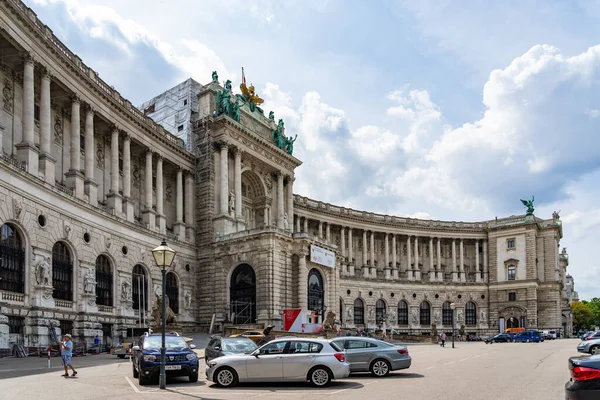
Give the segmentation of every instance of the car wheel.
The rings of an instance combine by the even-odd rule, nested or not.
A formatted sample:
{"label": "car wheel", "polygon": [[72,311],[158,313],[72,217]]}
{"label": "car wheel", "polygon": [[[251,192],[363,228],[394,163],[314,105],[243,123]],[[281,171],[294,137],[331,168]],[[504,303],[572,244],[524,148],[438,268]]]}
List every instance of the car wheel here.
{"label": "car wheel", "polygon": [[391,368],[389,364],[386,360],[381,359],[377,359],[372,362],[372,363],[370,367],[370,370],[372,374],[378,377],[383,377],[389,374]]}
{"label": "car wheel", "polygon": [[137,378],[139,377],[139,373],[138,372],[133,364],[132,362],[133,378]]}
{"label": "car wheel", "polygon": [[232,368],[228,367],[222,367],[215,372],[214,379],[215,382],[218,386],[227,388],[235,386],[237,383],[237,374]]}
{"label": "car wheel", "polygon": [[309,373],[308,379],[313,386],[320,387],[325,387],[330,383],[331,379],[331,375],[328,369],[319,366],[312,369]]}
{"label": "car wheel", "polygon": [[198,373],[193,374],[189,375],[189,381],[193,383],[197,382],[198,381],[198,377],[199,377]]}
{"label": "car wheel", "polygon": [[138,374],[138,382],[140,386],[143,386],[147,384],[148,379],[141,374]]}
{"label": "car wheel", "polygon": [[590,346],[589,353],[593,355],[594,355],[598,353],[600,353],[600,346],[592,346],[591,348]]}

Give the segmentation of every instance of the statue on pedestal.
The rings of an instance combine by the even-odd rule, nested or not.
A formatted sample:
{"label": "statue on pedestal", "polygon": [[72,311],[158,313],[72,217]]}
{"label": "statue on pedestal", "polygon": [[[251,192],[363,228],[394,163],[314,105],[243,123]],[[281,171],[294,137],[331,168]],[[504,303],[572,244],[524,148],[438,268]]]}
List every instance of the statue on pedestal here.
{"label": "statue on pedestal", "polygon": [[[162,326],[162,297],[157,295],[155,304],[152,310],[152,315],[154,319],[154,325],[156,329],[161,328]],[[174,324],[177,322],[176,317],[173,311],[170,307],[169,297],[165,298],[166,305],[165,310],[166,308],[166,316],[165,320],[166,324]]]}
{"label": "statue on pedestal", "polygon": [[94,294],[95,290],[96,282],[95,275],[94,271],[90,269],[90,271],[89,269],[84,277],[84,292],[87,294]]}
{"label": "statue on pedestal", "polygon": [[39,285],[46,286],[50,286],[50,269],[49,264],[46,258],[44,258],[38,263],[36,273],[36,280]]}

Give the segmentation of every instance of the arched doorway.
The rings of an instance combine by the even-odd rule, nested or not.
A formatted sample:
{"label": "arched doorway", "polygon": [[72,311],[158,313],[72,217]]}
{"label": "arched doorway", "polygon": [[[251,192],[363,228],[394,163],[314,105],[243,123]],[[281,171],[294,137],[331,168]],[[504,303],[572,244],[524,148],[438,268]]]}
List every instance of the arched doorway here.
{"label": "arched doorway", "polygon": [[247,324],[256,322],[256,276],[253,268],[247,264],[240,264],[232,273],[230,284],[230,315],[234,324]]}
{"label": "arched doorway", "polygon": [[317,313],[317,319],[315,323],[320,323],[323,319],[325,309],[324,298],[324,288],[323,279],[321,274],[318,270],[313,268],[309,273],[308,278],[308,309]]}
{"label": "arched doorway", "polygon": [[514,317],[511,317],[507,319],[506,324],[506,328],[519,328],[520,326],[519,319]]}
{"label": "arched doorway", "polygon": [[23,242],[17,230],[12,226],[8,224],[1,225],[0,240],[0,290],[21,293],[25,292],[24,288],[25,282],[24,274],[25,270],[25,252]]}

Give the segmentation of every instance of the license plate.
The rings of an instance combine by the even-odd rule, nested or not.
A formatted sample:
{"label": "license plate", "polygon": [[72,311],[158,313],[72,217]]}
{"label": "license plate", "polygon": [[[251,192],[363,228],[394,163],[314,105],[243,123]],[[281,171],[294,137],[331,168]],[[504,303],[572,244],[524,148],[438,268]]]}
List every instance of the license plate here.
{"label": "license plate", "polygon": [[165,368],[165,370],[179,370],[181,369],[181,365],[166,365]]}

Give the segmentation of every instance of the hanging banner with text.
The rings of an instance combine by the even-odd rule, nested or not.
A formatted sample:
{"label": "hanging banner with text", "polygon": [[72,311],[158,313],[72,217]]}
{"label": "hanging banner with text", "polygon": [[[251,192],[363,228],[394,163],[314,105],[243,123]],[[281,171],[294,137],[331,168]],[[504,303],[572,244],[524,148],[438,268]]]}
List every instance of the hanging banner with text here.
{"label": "hanging banner with text", "polygon": [[314,245],[311,245],[310,254],[311,263],[312,262],[331,268],[335,268],[335,253],[331,251],[318,247]]}

